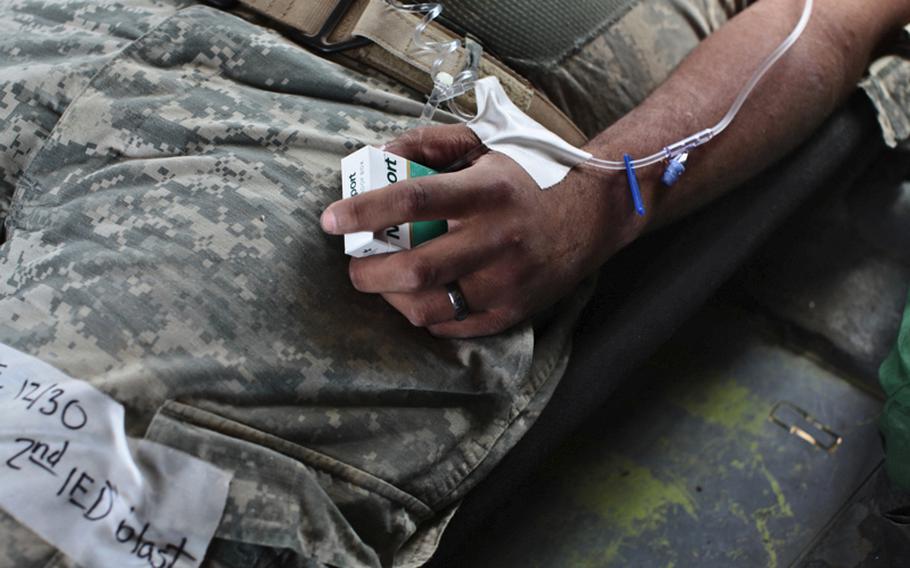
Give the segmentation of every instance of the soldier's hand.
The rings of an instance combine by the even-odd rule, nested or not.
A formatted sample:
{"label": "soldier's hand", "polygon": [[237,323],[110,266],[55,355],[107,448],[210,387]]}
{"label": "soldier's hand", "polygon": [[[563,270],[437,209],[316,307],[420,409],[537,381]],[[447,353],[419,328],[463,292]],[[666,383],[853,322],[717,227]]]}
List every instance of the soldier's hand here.
{"label": "soldier's hand", "polygon": [[[503,331],[568,294],[586,276],[641,231],[630,212],[625,190],[622,177],[576,168],[559,184],[543,192],[519,165],[503,154],[488,152],[480,155],[460,171],[410,179],[330,205],[322,216],[323,230],[333,234],[380,230],[404,222],[447,219],[449,232],[410,251],[350,260],[350,278],[358,291],[381,294],[413,324],[440,336],[465,337],[488,335]],[[385,150],[430,167],[442,169],[472,152],[480,143],[471,130],[462,125],[421,127],[386,145]],[[455,321],[453,308],[444,286],[457,281],[471,311],[465,321]]]}

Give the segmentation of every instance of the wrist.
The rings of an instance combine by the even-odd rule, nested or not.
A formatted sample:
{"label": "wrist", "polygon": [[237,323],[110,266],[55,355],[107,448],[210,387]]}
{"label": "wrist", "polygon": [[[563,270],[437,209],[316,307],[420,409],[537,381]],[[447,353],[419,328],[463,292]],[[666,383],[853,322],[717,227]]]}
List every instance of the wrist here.
{"label": "wrist", "polygon": [[579,218],[587,221],[571,229],[580,233],[581,241],[587,249],[587,272],[593,272],[617,252],[635,240],[645,231],[648,224],[647,215],[643,217],[637,214],[624,171],[608,171],[582,166],[572,171],[567,179],[572,187],[578,188],[581,202]]}
{"label": "wrist", "polygon": [[[660,205],[658,200],[662,170],[659,164],[634,170],[640,195],[644,208],[644,215],[639,214],[633,196],[632,188],[625,170],[602,170],[585,166],[579,167],[586,183],[593,187],[598,203],[597,208],[599,219],[601,250],[601,263],[640,236],[658,222]],[[611,160],[616,160],[617,154],[603,154]]]}

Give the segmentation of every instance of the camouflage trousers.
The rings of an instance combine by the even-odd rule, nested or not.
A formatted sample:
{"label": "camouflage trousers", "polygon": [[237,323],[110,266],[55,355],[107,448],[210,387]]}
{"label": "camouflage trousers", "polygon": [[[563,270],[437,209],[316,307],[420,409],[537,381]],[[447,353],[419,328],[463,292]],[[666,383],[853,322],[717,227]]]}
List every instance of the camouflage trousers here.
{"label": "camouflage trousers", "polygon": [[[427,560],[460,499],[489,471],[533,423],[561,378],[568,357],[572,327],[591,290],[587,284],[549,313],[495,337],[464,341],[438,340],[415,328],[377,297],[352,290],[340,241],[319,230],[320,211],[340,196],[339,159],[359,146],[387,141],[415,124],[422,105],[418,96],[389,80],[349,70],[312,54],[263,27],[187,0],[8,0],[0,6],[0,217],[5,218],[5,241],[0,248],[0,341],[41,359],[111,395],[127,408],[127,433],[178,448],[234,472],[227,506],[205,564],[212,566],[412,566]],[[734,2],[655,0],[644,3],[539,83],[568,108],[588,87],[582,70],[609,61],[614,82],[575,113],[606,105],[618,117],[651,91],[700,39],[739,8]],[[0,567],[68,567],[72,562],[0,510]],[[657,22],[668,28],[688,29],[671,43],[637,33]],[[630,65],[623,84],[623,61],[635,57],[652,62],[645,67]],[[559,76],[575,69],[575,91]]]}

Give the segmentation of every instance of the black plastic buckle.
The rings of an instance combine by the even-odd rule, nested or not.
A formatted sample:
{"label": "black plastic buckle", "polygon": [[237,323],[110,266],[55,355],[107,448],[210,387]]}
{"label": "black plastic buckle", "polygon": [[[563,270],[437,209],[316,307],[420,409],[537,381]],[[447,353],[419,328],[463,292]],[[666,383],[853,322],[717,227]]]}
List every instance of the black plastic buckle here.
{"label": "black plastic buckle", "polygon": [[[308,35],[288,25],[270,18],[273,24],[274,28],[294,41],[304,46],[322,53],[334,53],[357,47],[361,47],[369,44],[370,40],[366,38],[356,37],[347,40],[335,42],[329,42],[329,38],[341,20],[356,0],[338,0],[337,4],[319,31],[312,35]],[[231,10],[239,4],[239,0],[202,0],[207,4],[225,10]]]}

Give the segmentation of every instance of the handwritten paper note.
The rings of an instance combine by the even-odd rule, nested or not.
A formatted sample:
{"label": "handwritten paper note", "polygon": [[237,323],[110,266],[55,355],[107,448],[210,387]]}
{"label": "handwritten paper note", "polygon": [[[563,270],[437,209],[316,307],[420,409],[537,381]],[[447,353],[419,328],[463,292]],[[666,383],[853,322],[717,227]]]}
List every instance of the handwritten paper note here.
{"label": "handwritten paper note", "polygon": [[85,568],[185,568],[199,566],[220,520],[227,497],[230,474],[185,453],[148,441],[128,438],[124,430],[124,407],[84,381],[73,379],[48,364],[0,343],[0,507]]}

